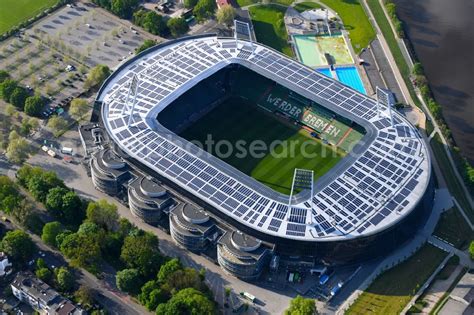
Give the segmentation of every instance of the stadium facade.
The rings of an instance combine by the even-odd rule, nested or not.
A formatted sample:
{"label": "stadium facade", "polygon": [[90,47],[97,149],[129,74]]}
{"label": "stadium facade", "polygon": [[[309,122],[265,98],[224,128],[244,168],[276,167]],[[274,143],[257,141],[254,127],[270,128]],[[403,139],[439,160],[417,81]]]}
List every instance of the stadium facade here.
{"label": "stadium facade", "polygon": [[[274,254],[307,256],[330,263],[343,263],[374,257],[388,252],[411,236],[431,210],[434,192],[429,153],[419,131],[397,113],[393,113],[393,121],[383,112],[378,111],[376,101],[289,58],[261,44],[209,35],[204,35],[165,42],[143,52],[121,65],[102,86],[96,100],[101,107],[101,117],[104,127],[123,157],[151,176],[156,176],[200,204],[206,211],[252,238],[274,244]],[[165,126],[156,118],[181,96],[204,80],[231,66],[245,68],[273,81],[305,99],[363,129],[363,133],[340,162],[315,182],[313,196],[307,191],[294,195],[289,208],[288,196],[277,192],[250,177],[178,136],[169,125]],[[227,232],[218,243],[218,251],[243,252],[233,245]],[[307,127],[315,129],[322,124],[310,116],[305,116]],[[223,87],[216,84],[214,90],[202,94],[217,93]],[[248,252],[242,259],[253,259]],[[218,262],[226,263],[221,254]]]}

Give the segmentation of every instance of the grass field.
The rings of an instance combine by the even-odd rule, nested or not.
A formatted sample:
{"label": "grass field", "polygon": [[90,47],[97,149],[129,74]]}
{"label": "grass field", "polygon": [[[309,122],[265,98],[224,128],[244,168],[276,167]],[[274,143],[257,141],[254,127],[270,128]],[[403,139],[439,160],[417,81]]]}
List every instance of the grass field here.
{"label": "grass field", "polygon": [[287,34],[284,22],[284,14],[286,10],[286,7],[277,5],[259,5],[248,8],[249,10],[254,28],[257,41],[273,48],[289,56],[294,56],[293,52],[287,40]]}
{"label": "grass field", "polygon": [[460,183],[457,179],[455,175],[454,170],[450,163],[439,134],[437,134],[431,139],[430,144],[434,154],[440,166],[441,171],[445,179],[449,190],[454,196],[457,200],[465,212],[471,223],[474,223],[474,210],[471,208],[469,203]]}
{"label": "grass field", "polygon": [[349,315],[359,314],[361,315],[372,314],[388,315],[395,314],[399,314],[419,289],[436,269],[446,256],[447,253],[431,245],[426,244],[416,253],[404,262],[380,275],[359,297],[344,314]]}
{"label": "grass field", "polygon": [[35,16],[39,13],[48,8],[52,6],[58,2],[58,0],[0,0],[0,34],[4,33],[13,27],[30,18]]}
{"label": "grass field", "polygon": [[299,12],[303,12],[307,10],[319,8],[321,8],[321,6],[319,3],[311,2],[302,2],[294,5],[295,10],[296,10]]}
{"label": "grass field", "polygon": [[322,0],[320,1],[338,13],[344,24],[345,29],[349,32],[349,38],[351,39],[351,43],[356,53],[360,53],[362,49],[368,46],[371,41],[375,38],[375,32],[363,8],[359,2],[359,0]]}
{"label": "grass field", "polygon": [[444,240],[452,244],[459,249],[466,249],[469,245],[470,241],[474,239],[474,233],[466,222],[464,218],[456,207],[451,209],[444,212],[441,216],[436,227],[434,234]]}
{"label": "grass field", "polygon": [[239,7],[243,7],[253,4],[260,2],[257,0],[236,0],[236,1],[239,6]]}
{"label": "grass field", "polygon": [[[260,155],[252,155],[239,156],[235,148],[232,155],[222,156],[218,154],[218,145],[213,149],[204,148],[210,153],[220,158],[241,171],[273,189],[289,195],[294,169],[298,168],[311,169],[315,171],[315,179],[321,176],[334,166],[343,157],[342,153],[336,153],[333,148],[324,144],[310,137],[306,133],[278,120],[274,116],[239,98],[233,98],[217,107],[179,135],[190,141],[196,140],[203,144],[209,133],[214,141],[228,140],[232,144],[242,141],[246,142],[245,149],[254,140],[259,140],[271,148],[270,144],[275,143],[271,155],[270,150],[264,151],[258,151]],[[315,155],[309,158],[304,156],[300,153],[304,145],[304,151]],[[223,145],[219,152],[224,153],[229,151],[223,149]],[[290,149],[292,145],[294,149]]]}

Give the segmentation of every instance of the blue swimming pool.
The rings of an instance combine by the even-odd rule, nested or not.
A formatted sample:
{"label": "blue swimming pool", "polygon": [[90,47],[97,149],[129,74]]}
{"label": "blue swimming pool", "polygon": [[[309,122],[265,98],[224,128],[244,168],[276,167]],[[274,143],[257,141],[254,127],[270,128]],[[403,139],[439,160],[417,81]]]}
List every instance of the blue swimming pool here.
{"label": "blue swimming pool", "polygon": [[360,92],[361,93],[366,94],[366,91],[356,67],[340,67],[342,68],[337,68],[335,69],[338,79],[341,83],[345,84]]}
{"label": "blue swimming pool", "polygon": [[318,72],[323,74],[330,78],[332,78],[332,76],[329,68],[319,68],[321,69],[316,69]]}

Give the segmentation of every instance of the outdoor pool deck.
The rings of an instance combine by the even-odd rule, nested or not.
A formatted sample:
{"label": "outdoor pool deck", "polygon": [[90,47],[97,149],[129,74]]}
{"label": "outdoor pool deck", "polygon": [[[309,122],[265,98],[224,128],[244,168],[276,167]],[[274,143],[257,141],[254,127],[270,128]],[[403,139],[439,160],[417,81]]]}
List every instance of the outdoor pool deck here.
{"label": "outdoor pool deck", "polygon": [[353,64],[354,62],[344,38],[342,35],[326,36],[304,35],[292,35],[296,53],[300,61],[306,65],[313,67],[323,66],[328,64],[324,55],[325,53],[329,53],[334,59],[335,64],[343,65],[348,64]]}
{"label": "outdoor pool deck", "polygon": [[324,54],[319,51],[317,47],[316,37],[314,36],[298,35],[294,35],[293,38],[295,45],[295,49],[299,59],[302,63],[306,65],[311,67],[315,67],[324,65],[328,65],[324,57]]}
{"label": "outdoor pool deck", "polygon": [[342,83],[347,85],[353,88],[363,94],[367,94],[367,93],[357,68],[355,66],[351,67],[336,67],[335,71],[337,75],[337,79]]}
{"label": "outdoor pool deck", "polygon": [[367,92],[365,88],[359,73],[355,66],[346,66],[342,67],[336,67],[334,73],[335,71],[335,77],[329,68],[318,68],[315,70],[331,78],[333,78],[348,86],[349,86],[361,93],[367,95]]}

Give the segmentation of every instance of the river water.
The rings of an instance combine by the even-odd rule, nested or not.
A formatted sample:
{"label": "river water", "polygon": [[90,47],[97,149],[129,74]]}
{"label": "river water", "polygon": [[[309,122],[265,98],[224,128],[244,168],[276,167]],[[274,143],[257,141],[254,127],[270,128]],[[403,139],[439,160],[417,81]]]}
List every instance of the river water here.
{"label": "river water", "polygon": [[474,0],[393,0],[397,5],[397,12],[400,18],[405,24],[407,32],[418,58],[424,66],[425,73],[429,81],[436,100],[443,107],[443,114],[452,132],[456,142],[465,156],[474,164]]}

